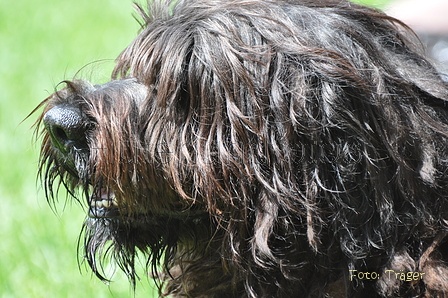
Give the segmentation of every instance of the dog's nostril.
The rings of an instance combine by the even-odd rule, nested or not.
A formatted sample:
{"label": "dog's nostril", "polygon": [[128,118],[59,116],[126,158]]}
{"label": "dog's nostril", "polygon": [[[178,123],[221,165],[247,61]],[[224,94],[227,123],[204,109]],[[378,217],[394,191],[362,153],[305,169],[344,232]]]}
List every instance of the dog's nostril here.
{"label": "dog's nostril", "polygon": [[54,137],[63,142],[69,142],[70,140],[70,139],[67,134],[64,130],[63,128],[59,127],[54,127],[54,129],[52,130]]}
{"label": "dog's nostril", "polygon": [[79,108],[67,105],[60,105],[62,106],[57,106],[48,111],[44,116],[43,121],[46,128],[50,135],[52,143],[58,149],[65,153],[69,151],[72,147],[81,148],[85,147],[85,133],[86,129],[84,123],[84,118],[85,118]]}

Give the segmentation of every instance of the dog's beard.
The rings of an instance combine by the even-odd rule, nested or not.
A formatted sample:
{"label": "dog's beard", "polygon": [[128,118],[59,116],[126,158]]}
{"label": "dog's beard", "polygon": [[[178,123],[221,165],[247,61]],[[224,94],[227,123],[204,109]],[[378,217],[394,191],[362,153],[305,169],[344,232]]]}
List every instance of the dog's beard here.
{"label": "dog's beard", "polygon": [[119,239],[124,237],[119,233],[125,229],[124,225],[117,219],[105,218],[87,218],[84,225],[83,230],[84,243],[80,244],[79,248],[84,248],[84,257],[95,274],[104,281],[108,280],[105,276],[105,262],[110,258],[116,259],[118,265],[126,274],[132,278],[135,274],[134,266],[135,252],[135,248],[127,243],[120,240]]}
{"label": "dog's beard", "polygon": [[138,215],[132,218],[122,217],[93,217],[90,215],[85,221],[79,243],[79,250],[83,250],[84,257],[88,264],[96,275],[106,283],[110,280],[106,268],[112,261],[123,271],[134,286],[139,277],[135,269],[135,263],[140,253],[145,256],[147,269],[154,276],[158,276],[158,271],[163,264],[160,264],[163,255],[174,247],[177,240],[176,232],[171,229],[180,223],[176,220],[166,218],[164,219],[154,217]]}
{"label": "dog's beard", "polygon": [[95,274],[102,280],[106,282],[109,281],[109,276],[106,277],[105,268],[112,258],[115,262],[126,274],[134,284],[137,277],[134,266],[136,255],[136,248],[133,242],[132,236],[128,234],[130,230],[129,224],[123,222],[116,218],[92,218],[90,217],[86,219],[83,229],[82,235],[84,242],[80,244],[79,248],[84,250],[84,257]]}

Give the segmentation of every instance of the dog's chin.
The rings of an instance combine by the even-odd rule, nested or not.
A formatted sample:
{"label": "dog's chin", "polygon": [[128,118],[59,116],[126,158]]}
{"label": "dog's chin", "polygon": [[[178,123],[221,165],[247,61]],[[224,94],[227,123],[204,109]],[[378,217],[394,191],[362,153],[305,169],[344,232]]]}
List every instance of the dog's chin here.
{"label": "dog's chin", "polygon": [[134,260],[138,251],[148,255],[148,262],[156,262],[167,247],[174,247],[179,240],[177,231],[186,225],[191,226],[199,220],[191,215],[184,217],[184,213],[180,216],[168,215],[156,212],[144,211],[129,213],[117,203],[113,195],[109,193],[107,199],[93,196],[89,208],[82,235],[84,242],[80,242],[80,249],[84,250],[86,260],[95,274],[104,281],[108,281],[107,273],[103,272],[104,265],[110,260],[126,272],[133,284],[137,277],[134,267]]}
{"label": "dog's chin", "polygon": [[[133,254],[136,248],[152,255],[157,255],[163,246],[174,246],[180,239],[179,230],[185,230],[183,234],[190,235],[209,225],[210,215],[204,210],[195,206],[186,209],[179,204],[178,209],[174,203],[171,208],[153,209],[143,206],[137,206],[130,210],[127,206],[123,206],[121,202],[128,201],[123,197],[116,198],[113,191],[103,188],[90,194],[88,214],[85,222],[84,231],[85,240],[84,244],[89,259],[94,262],[97,256],[108,253],[109,248],[119,254],[110,256],[120,263],[124,255]],[[96,264],[91,267],[96,271]]]}
{"label": "dog's chin", "polygon": [[[144,213],[132,214],[132,216],[113,204],[106,203],[106,206],[99,206],[100,202],[95,202],[96,206],[89,208],[84,228],[84,233],[85,241],[84,245],[87,255],[91,254],[88,258],[94,261],[100,255],[106,256],[110,252],[116,252],[109,256],[119,262],[120,257],[116,257],[115,253],[127,255],[128,254],[132,255],[136,247],[145,252],[148,247],[152,247],[165,237],[166,231],[167,219],[150,213]],[[92,268],[97,271],[96,264]]]}

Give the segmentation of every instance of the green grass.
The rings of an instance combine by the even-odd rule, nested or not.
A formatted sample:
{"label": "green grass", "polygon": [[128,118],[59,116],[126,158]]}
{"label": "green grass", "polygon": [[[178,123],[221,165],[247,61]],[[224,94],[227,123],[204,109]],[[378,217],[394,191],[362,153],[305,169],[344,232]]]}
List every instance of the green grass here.
{"label": "green grass", "polygon": [[[78,237],[85,213],[79,205],[70,202],[64,207],[65,199],[57,204],[58,212],[54,214],[46,203],[42,190],[36,180],[38,153],[38,144],[33,143],[31,127],[37,115],[20,124],[30,111],[51,93],[57,83],[64,79],[70,79],[83,65],[102,59],[110,60],[86,68],[84,75],[97,82],[107,80],[113,64],[113,60],[119,53],[135,36],[138,30],[138,24],[132,17],[132,1],[84,0],[69,1],[17,0],[19,1],[0,1],[0,203],[0,298],[19,297],[23,298],[40,297],[134,297],[126,277],[118,273],[113,278],[114,282],[107,286],[94,277],[84,265],[78,268],[76,247]],[[136,297],[151,297],[152,287],[147,277],[137,284]]]}
{"label": "green grass", "polygon": [[393,1],[389,0],[351,0],[354,2],[370,6],[381,9],[382,8],[388,3]]}
{"label": "green grass", "polygon": [[[38,144],[32,142],[32,132],[31,127],[37,116],[20,123],[35,106],[52,92],[56,84],[64,79],[70,79],[83,66],[93,61],[108,59],[108,62],[97,63],[86,67],[83,76],[98,82],[107,80],[113,64],[113,60],[119,53],[136,35],[138,24],[132,17],[131,0],[72,0],[68,1],[16,0],[17,1],[0,1],[0,201],[0,298],[69,297],[133,297],[133,293],[124,275],[117,273],[109,287],[95,278],[84,265],[78,268],[76,250],[78,236],[85,212],[75,203],[62,201],[57,204],[58,211],[55,215],[49,208],[36,181],[38,153]],[[135,297],[150,297],[153,290],[151,282],[144,278],[137,285]],[[369,4],[383,6],[384,0],[371,0]]]}

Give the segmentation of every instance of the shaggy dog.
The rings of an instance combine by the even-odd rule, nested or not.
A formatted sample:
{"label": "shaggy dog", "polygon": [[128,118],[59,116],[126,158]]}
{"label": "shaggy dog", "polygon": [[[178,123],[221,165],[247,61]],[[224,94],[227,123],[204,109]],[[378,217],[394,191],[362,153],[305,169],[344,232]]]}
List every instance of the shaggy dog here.
{"label": "shaggy dog", "polygon": [[64,87],[43,102],[44,111],[38,121],[43,135],[40,170],[48,199],[54,200],[61,185],[80,201],[88,201],[89,215],[84,226],[84,257],[96,275],[105,280],[103,265],[111,257],[135,283],[134,263],[139,254],[147,257],[147,268],[158,282],[161,296],[196,297],[448,297],[448,203],[448,107],[448,87],[421,53],[415,38],[405,25],[377,11],[342,0],[234,0],[183,0],[165,3],[157,2],[149,5],[149,11],[139,8],[144,20],[141,33],[119,56],[110,82],[95,86],[84,80],[65,81]]}

